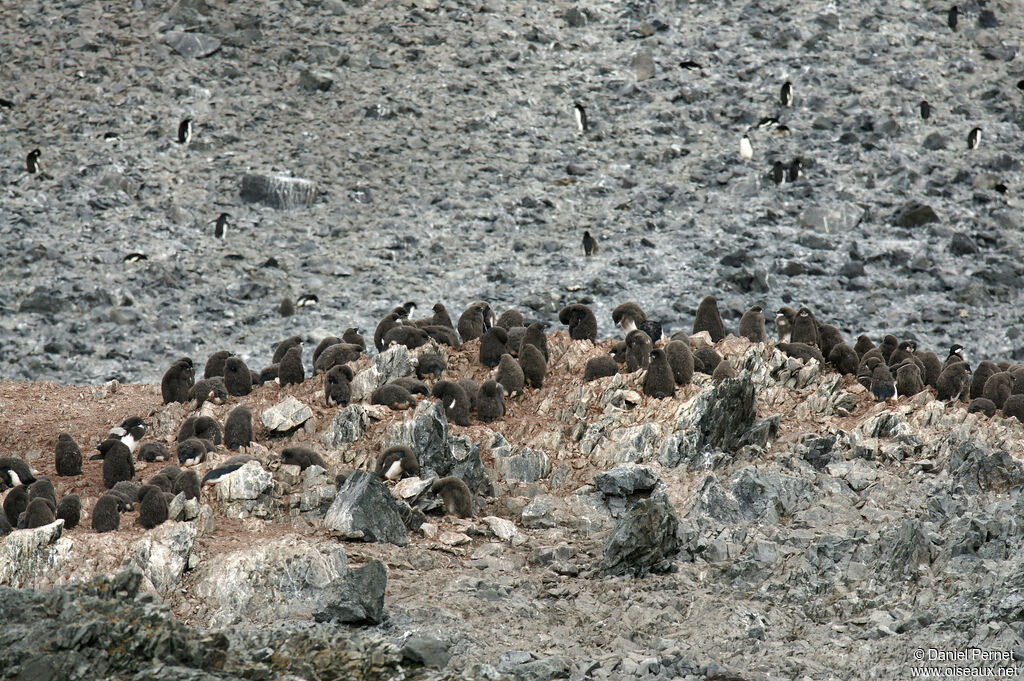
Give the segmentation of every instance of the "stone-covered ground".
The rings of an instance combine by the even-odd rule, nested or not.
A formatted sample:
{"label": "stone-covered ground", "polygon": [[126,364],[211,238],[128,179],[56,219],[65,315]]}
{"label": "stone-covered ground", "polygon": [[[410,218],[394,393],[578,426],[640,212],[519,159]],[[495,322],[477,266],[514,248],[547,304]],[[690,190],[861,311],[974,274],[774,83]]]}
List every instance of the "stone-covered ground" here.
{"label": "stone-covered ground", "polygon": [[[320,376],[283,389],[272,383],[203,411],[221,421],[236,404],[247,404],[257,416],[254,462],[203,492],[197,517],[144,531],[127,512],[117,533],[96,534],[87,515],[103,490],[99,462],[87,462],[84,476],[54,479],[59,494],[80,493],[87,514],[82,526],[62,532],[57,525],[11,534],[0,543],[0,585],[43,589],[124,569],[139,570],[144,598],[163,600],[199,644],[155,655],[163,664],[202,667],[227,647],[229,664],[220,670],[252,679],[272,668],[318,679],[325,639],[343,635],[338,654],[355,666],[364,653],[382,665],[381,678],[398,678],[399,668],[415,674],[534,679],[908,678],[916,649],[980,649],[1022,658],[1021,447],[1024,429],[1015,419],[967,414],[963,404],[937,402],[930,391],[889,403],[876,403],[854,379],[786,357],[772,346],[728,338],[715,346],[740,374],[717,385],[703,373],[664,401],[642,395],[642,372],[582,382],[583,364],[608,350],[557,332],[548,338],[552,367],[543,387],[509,401],[509,414],[491,424],[453,425],[435,400],[421,397],[415,410],[395,412],[363,402],[325,408]],[[55,434],[68,429],[86,449],[124,416],[142,413],[153,426],[146,438],[171,443],[189,408],[161,403],[156,385],[63,386],[5,382],[0,388],[4,420],[23,435],[3,434],[0,446],[52,476]],[[401,519],[382,484],[335,488],[332,473],[345,466],[368,468],[384,445],[412,443],[428,472],[461,475],[477,493],[476,518],[438,517],[408,479],[391,491],[427,511],[424,525]],[[14,679],[41,650],[102,657],[87,641],[40,622],[16,631],[3,666]],[[400,347],[355,363],[359,391],[411,371],[420,353]],[[452,377],[486,378],[474,340],[447,355]],[[330,470],[280,465],[280,450],[305,443],[322,454]],[[292,400],[298,430],[271,433],[263,415]],[[384,511],[355,522],[342,509],[354,501]],[[384,544],[355,541],[352,530],[393,533]],[[202,474],[230,456],[222,447],[196,469]],[[137,480],[147,480],[164,464],[139,465]],[[16,606],[25,595],[0,598],[0,608]],[[150,608],[127,597],[125,608]]]}
{"label": "stone-covered ground", "polygon": [[[1021,144],[1024,8],[1008,0],[966,3],[956,32],[946,26],[947,3],[777,1],[717,2],[527,2],[522,0],[282,1],[146,0],[114,6],[92,0],[26,0],[0,4],[0,374],[18,380],[154,382],[173,358],[228,348],[251,360],[292,332],[317,337],[355,325],[368,330],[399,301],[414,300],[425,309],[439,299],[456,311],[475,298],[551,320],[566,301],[592,301],[604,327],[613,305],[634,298],[671,330],[688,329],[700,298],[715,292],[731,327],[750,303],[807,305],[848,334],[893,332],[939,352],[959,341],[978,359],[1021,359]],[[314,182],[313,203],[283,210],[241,198],[246,173],[289,175]],[[766,116],[777,116],[791,134],[753,129],[754,160],[739,159],[738,139]],[[804,160],[801,180],[778,188],[764,177],[774,161]],[[280,300],[318,294],[321,306],[284,319],[276,314]],[[602,251],[585,262],[579,243],[584,228],[598,236]],[[572,101],[583,102],[594,129],[582,136],[575,129]],[[193,117],[196,135],[187,149],[174,143],[178,122]],[[23,161],[32,148],[41,148],[45,177],[27,175]],[[222,211],[232,215],[226,240],[214,240],[212,222]],[[792,108],[779,106],[778,90],[786,79],[795,84]],[[979,149],[967,151],[966,134],[977,125],[983,132]],[[923,98],[934,108],[925,122],[917,111]],[[123,262],[133,252],[149,259]]]}

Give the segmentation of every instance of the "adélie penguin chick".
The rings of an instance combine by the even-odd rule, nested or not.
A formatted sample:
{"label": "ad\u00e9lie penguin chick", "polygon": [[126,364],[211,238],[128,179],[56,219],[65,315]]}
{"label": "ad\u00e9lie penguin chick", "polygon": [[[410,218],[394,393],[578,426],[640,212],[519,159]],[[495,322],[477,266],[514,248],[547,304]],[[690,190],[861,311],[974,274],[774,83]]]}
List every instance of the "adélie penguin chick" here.
{"label": "ad\u00e9lie penguin chick", "polygon": [[504,416],[506,410],[504,399],[504,389],[500,384],[493,380],[488,380],[481,386],[477,402],[477,414],[481,421],[488,423]]}
{"label": "ad\u00e9lie penguin chick", "polygon": [[661,399],[673,396],[675,388],[675,381],[672,369],[664,349],[658,348],[651,351],[650,362],[643,384],[643,392],[650,397]]}

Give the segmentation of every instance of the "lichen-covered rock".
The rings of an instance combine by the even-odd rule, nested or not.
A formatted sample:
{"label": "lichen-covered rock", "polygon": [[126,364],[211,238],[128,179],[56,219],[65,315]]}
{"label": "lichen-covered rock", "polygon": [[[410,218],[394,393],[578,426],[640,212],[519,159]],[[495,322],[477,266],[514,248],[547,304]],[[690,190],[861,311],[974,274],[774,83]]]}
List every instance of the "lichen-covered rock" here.
{"label": "lichen-covered rock", "polygon": [[220,478],[215,485],[217,500],[224,502],[231,502],[243,500],[256,500],[273,486],[273,475],[262,467],[259,461],[251,460],[238,469]]}
{"label": "lichen-covered rock", "polygon": [[150,586],[162,597],[166,597],[179,586],[184,572],[188,566],[191,553],[198,533],[194,524],[186,522],[165,522],[155,528],[133,545],[129,553],[129,561],[140,570]]}
{"label": "lichen-covered rock", "polygon": [[662,464],[670,467],[685,465],[692,470],[713,468],[717,460],[713,454],[718,451],[732,453],[743,445],[746,433],[753,423],[756,415],[756,399],[753,382],[747,374],[736,378],[724,380],[716,386],[703,390],[688,406],[676,427],[672,441],[661,447],[658,453],[658,459]]}
{"label": "lichen-covered rock", "polygon": [[523,447],[518,453],[505,456],[494,456],[494,467],[504,480],[510,482],[534,482],[545,478],[550,474],[551,468],[550,462],[546,453],[540,450],[534,451],[527,447]]}
{"label": "lichen-covered rock", "polygon": [[200,616],[212,627],[227,626],[239,623],[268,623],[289,618],[308,619],[326,603],[324,590],[334,581],[346,576],[349,570],[344,550],[338,542],[317,542],[294,536],[239,550],[220,556],[215,561],[204,561],[196,572],[193,589],[201,606]]}
{"label": "lichen-covered rock", "polygon": [[260,420],[267,429],[274,432],[287,432],[297,428],[305,423],[312,415],[312,410],[294,397],[288,396],[284,400],[260,413]]}
{"label": "lichen-covered rock", "polygon": [[403,345],[394,345],[375,356],[368,368],[355,375],[352,382],[352,401],[358,401],[367,399],[375,389],[397,378],[410,377],[414,375],[415,371],[409,349]]}
{"label": "lichen-covered rock", "polygon": [[0,585],[19,587],[43,584],[70,564],[72,543],[68,538],[62,538],[64,521],[60,519],[47,525],[31,529],[17,530],[0,539]]}
{"label": "lichen-covered rock", "polygon": [[312,180],[276,175],[250,173],[243,176],[241,183],[240,194],[242,199],[248,202],[259,202],[274,208],[285,209],[314,204],[317,194],[317,186]]}

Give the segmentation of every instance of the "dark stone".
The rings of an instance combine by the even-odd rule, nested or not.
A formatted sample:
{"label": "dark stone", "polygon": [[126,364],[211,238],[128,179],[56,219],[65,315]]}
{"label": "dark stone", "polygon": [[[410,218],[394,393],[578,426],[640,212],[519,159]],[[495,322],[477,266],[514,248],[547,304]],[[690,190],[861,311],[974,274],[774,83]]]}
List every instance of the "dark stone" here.
{"label": "dark stone", "polygon": [[298,83],[300,88],[309,91],[315,91],[326,92],[333,86],[333,79],[327,74],[310,70],[305,68],[300,74]]}
{"label": "dark stone", "polygon": [[977,23],[980,28],[995,28],[999,26],[1000,22],[993,11],[988,9],[984,9],[979,12]]}
{"label": "dark stone", "polygon": [[603,493],[607,495],[627,496],[639,492],[652,490],[658,482],[658,478],[651,467],[643,465],[629,464],[622,464],[608,471],[602,472],[594,476],[594,485]]}
{"label": "dark stone", "polygon": [[625,575],[644,576],[650,573],[667,572],[671,567],[671,558],[678,552],[680,547],[677,535],[678,519],[666,496],[661,494],[654,497],[640,500],[629,509],[618,522],[605,545],[600,566],[601,573],[605,575]]}
{"label": "dark stone", "polygon": [[374,559],[365,565],[328,584],[325,590],[325,605],[313,615],[317,622],[367,623],[379,624],[382,620],[384,598],[387,582],[387,568],[378,560]]}
{"label": "dark stone", "polygon": [[753,384],[749,377],[744,376],[737,378],[724,380],[715,389],[710,406],[698,422],[698,426],[703,436],[705,446],[721,448],[726,451],[733,451],[741,445],[743,435],[753,422],[756,415],[756,398]]}
{"label": "dark stone", "polygon": [[401,652],[403,660],[411,664],[439,669],[443,669],[451,657],[448,647],[445,643],[437,639],[422,635],[414,635],[408,639],[402,647]]}
{"label": "dark stone", "polygon": [[386,542],[402,546],[408,545],[408,534],[394,497],[377,476],[358,469],[350,475],[338,492],[324,518],[324,526],[340,533],[345,537],[374,542]]}
{"label": "dark stone", "polygon": [[763,449],[767,448],[767,444],[777,438],[781,420],[781,416],[777,414],[766,418],[755,421],[743,435],[739,442],[740,446],[752,445]]}
{"label": "dark stone", "polygon": [[63,297],[57,289],[45,286],[36,286],[22,301],[19,307],[19,312],[24,312],[48,314],[54,314],[60,312],[64,307],[64,302]]}
{"label": "dark stone", "polygon": [[866,275],[866,270],[862,262],[858,261],[848,261],[839,271],[840,276],[850,279]]}
{"label": "dark stone", "polygon": [[803,441],[800,446],[799,452],[802,457],[818,470],[822,470],[831,462],[841,457],[833,451],[836,443],[836,437],[834,434],[827,437],[819,438],[812,437]]}
{"label": "dark stone", "polygon": [[957,255],[965,255],[974,254],[979,252],[979,248],[971,238],[964,234],[960,233],[955,233],[952,237],[950,243],[950,252]]}
{"label": "dark stone", "polygon": [[903,206],[895,215],[894,220],[896,225],[902,227],[915,227],[939,221],[938,217],[932,208],[928,205],[915,202],[911,202]]}
{"label": "dark stone", "polygon": [[926,137],[921,145],[927,150],[939,150],[947,148],[949,145],[949,139],[944,135],[937,132],[933,132]]}

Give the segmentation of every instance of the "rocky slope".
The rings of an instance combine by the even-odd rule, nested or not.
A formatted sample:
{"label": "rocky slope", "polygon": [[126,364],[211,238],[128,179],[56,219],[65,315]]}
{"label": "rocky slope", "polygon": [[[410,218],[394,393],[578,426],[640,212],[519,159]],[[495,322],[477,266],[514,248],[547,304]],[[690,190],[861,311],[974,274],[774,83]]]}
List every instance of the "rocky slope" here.
{"label": "rocky slope", "polygon": [[[609,348],[550,335],[551,371],[543,387],[510,401],[508,415],[490,424],[450,425],[436,400],[421,397],[416,410],[394,412],[362,403],[325,408],[319,377],[285,389],[271,383],[225,405],[204,404],[203,411],[221,420],[239,402],[259,416],[252,463],[205,489],[195,519],[141,529],[127,512],[117,533],[97,534],[84,525],[62,532],[60,524],[12,533],[0,542],[0,585],[44,589],[126,569],[141,573],[142,601],[123,595],[128,613],[154,598],[165,603],[199,643],[186,654],[157,656],[162,665],[200,668],[254,679],[288,655],[284,670],[303,678],[321,678],[315,652],[340,635],[339,651],[375,651],[383,679],[409,674],[536,679],[571,678],[907,678],[918,650],[976,648],[1021,659],[1022,511],[1021,423],[966,413],[962,404],[937,402],[931,392],[878,404],[854,380],[787,357],[773,347],[730,337],[715,346],[740,374],[717,385],[702,374],[664,401],[641,395],[642,372],[582,382],[583,364]],[[154,426],[148,438],[170,443],[188,408],[161,404],[156,385],[86,387],[8,383],[0,385],[3,420],[13,428],[0,434],[0,447],[53,476],[52,446],[60,429],[91,445],[124,416],[142,412]],[[465,520],[437,516],[410,478],[390,490],[369,477],[336,489],[332,473],[345,466],[368,468],[384,445],[412,444],[428,475],[459,474],[476,493],[477,514]],[[48,656],[72,649],[91,659],[108,659],[80,640],[71,645],[42,623],[0,633],[23,642],[5,650],[4,673],[14,679],[38,662],[39,646],[21,647],[31,631]],[[412,373],[418,354],[398,347],[355,364],[359,386]],[[54,479],[59,493],[79,492],[87,514],[103,488],[98,462],[87,462],[84,476]],[[330,470],[281,465],[279,452],[292,444],[308,444],[322,454]],[[448,357],[453,375],[484,379],[475,340]],[[293,429],[272,433],[270,412],[289,403]],[[3,591],[0,614],[41,596]],[[387,499],[399,496],[427,512],[418,520]],[[197,469],[202,474],[230,456],[222,447]],[[163,464],[139,464],[138,480],[149,479]],[[353,539],[359,532],[387,539],[377,544]],[[198,658],[225,658],[221,668]]]}
{"label": "rocky slope", "polygon": [[[143,0],[113,9],[95,0],[33,1],[0,5],[0,157],[0,282],[0,372],[8,378],[70,382],[154,382],[172,358],[228,347],[251,359],[291,332],[320,335],[353,325],[368,329],[400,299],[460,308],[474,298],[527,309],[550,320],[565,301],[592,300],[604,325],[613,304],[635,298],[672,330],[688,329],[699,298],[714,292],[732,325],[751,302],[807,304],[848,334],[894,332],[935,350],[960,341],[981,358],[1023,358],[1018,294],[1024,283],[1020,249],[1021,41],[1024,8],[1007,0],[965,3],[957,32],[946,27],[947,3],[831,2],[526,2],[521,0],[283,1]],[[314,183],[289,194],[293,208],[268,206],[246,174],[291,176]],[[739,138],[764,116],[777,116],[792,134],[753,129],[754,159],[744,163],[737,154]],[[803,178],[778,188],[764,177],[774,161],[803,158]],[[318,294],[321,306],[284,320],[276,314],[281,298]],[[596,233],[604,248],[585,263],[578,247],[583,228]],[[584,103],[594,129],[580,136],[573,120],[572,101]],[[193,117],[196,136],[187,148],[174,142],[179,120]],[[24,156],[40,147],[45,177],[26,174]],[[227,239],[214,240],[212,221],[223,211],[232,215]],[[790,79],[796,91],[792,108],[778,105],[779,86]],[[967,152],[966,133],[983,129],[981,148]],[[926,122],[917,113],[922,98],[935,110]],[[133,252],[149,259],[123,262]]]}

